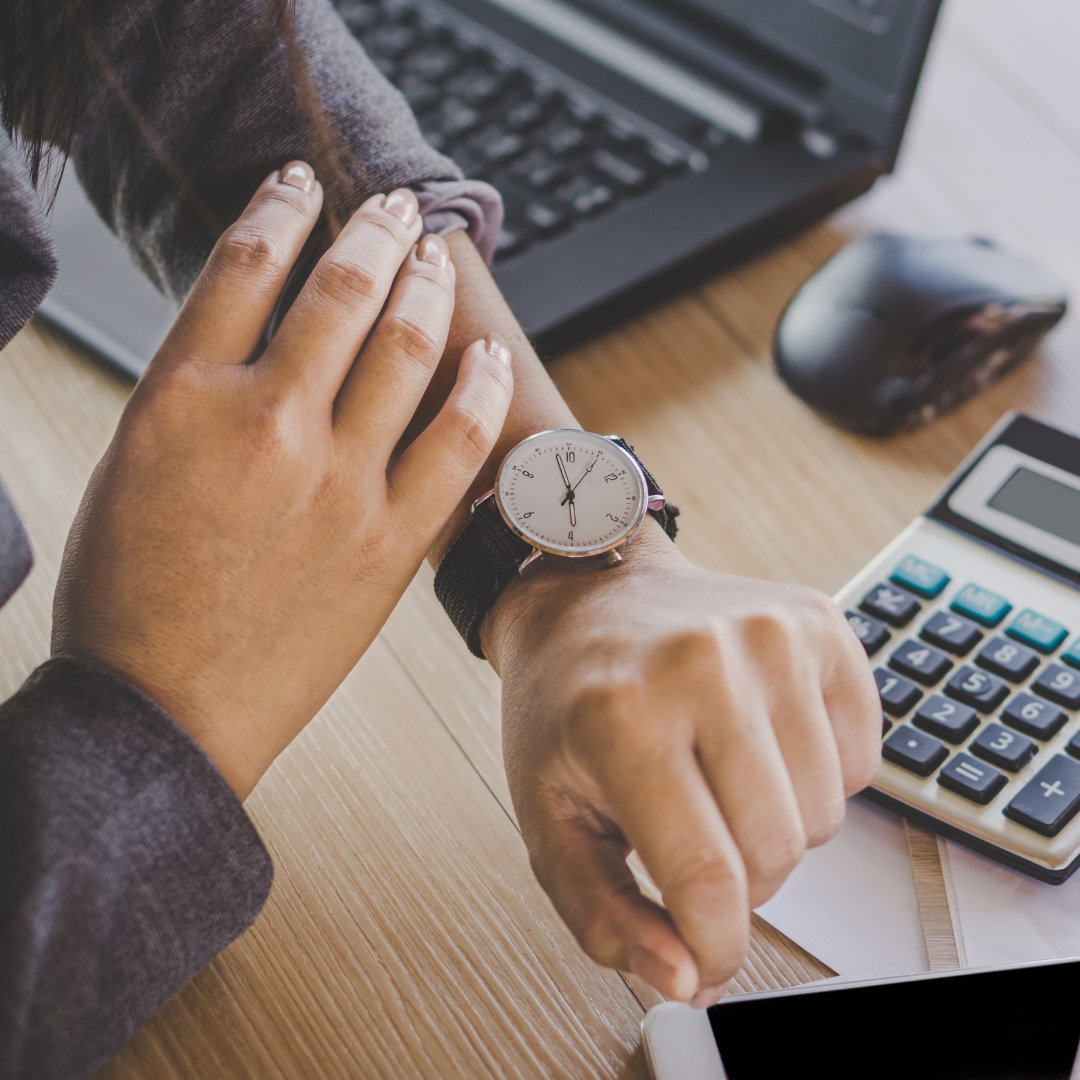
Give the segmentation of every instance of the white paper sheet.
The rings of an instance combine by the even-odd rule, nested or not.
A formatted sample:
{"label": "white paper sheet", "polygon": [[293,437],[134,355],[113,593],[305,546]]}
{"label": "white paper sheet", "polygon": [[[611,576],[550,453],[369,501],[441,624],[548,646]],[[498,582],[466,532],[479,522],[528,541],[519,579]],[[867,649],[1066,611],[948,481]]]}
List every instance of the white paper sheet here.
{"label": "white paper sheet", "polygon": [[[902,824],[896,814],[857,798],[849,801],[847,818],[839,835],[821,848],[810,851],[779,892],[758,911],[769,922],[846,978],[873,978],[925,971],[927,960]],[[1080,873],[1060,886],[1043,884],[953,843],[946,843],[943,864],[961,952],[968,967],[1080,955]]]}

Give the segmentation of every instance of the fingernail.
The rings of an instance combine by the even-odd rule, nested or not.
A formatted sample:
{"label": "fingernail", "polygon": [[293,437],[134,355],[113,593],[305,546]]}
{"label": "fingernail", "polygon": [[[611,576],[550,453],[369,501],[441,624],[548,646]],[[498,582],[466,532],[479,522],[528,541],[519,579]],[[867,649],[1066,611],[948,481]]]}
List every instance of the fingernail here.
{"label": "fingernail", "polygon": [[316,181],[312,168],[304,162],[293,162],[282,168],[278,176],[279,183],[296,188],[310,195],[314,192]]}
{"label": "fingernail", "polygon": [[723,998],[729,985],[730,979],[721,984],[713,987],[704,989],[700,991],[692,997],[689,1003],[693,1008],[700,1009],[704,1009],[716,1004]]}
{"label": "fingernail", "polygon": [[385,196],[382,203],[382,208],[399,219],[407,226],[413,223],[419,213],[419,206],[416,196],[410,189],[398,189]]}
{"label": "fingernail", "polygon": [[508,367],[511,363],[511,353],[509,347],[501,337],[496,334],[492,334],[488,338],[485,344],[487,353]]}
{"label": "fingernail", "polygon": [[436,234],[427,234],[421,240],[417,249],[417,256],[420,260],[444,269],[449,265],[449,249],[444,239]]}

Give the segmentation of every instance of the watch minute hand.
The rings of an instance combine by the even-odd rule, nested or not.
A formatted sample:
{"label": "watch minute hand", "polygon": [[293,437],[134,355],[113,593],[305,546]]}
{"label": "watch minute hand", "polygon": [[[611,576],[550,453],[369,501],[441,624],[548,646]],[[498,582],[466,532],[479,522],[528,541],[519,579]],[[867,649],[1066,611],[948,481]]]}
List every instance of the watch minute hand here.
{"label": "watch minute hand", "polygon": [[567,494],[559,505],[565,504],[568,499],[572,498],[577,488],[585,478],[592,470],[601,455],[598,453],[586,468],[573,487],[568,490]]}

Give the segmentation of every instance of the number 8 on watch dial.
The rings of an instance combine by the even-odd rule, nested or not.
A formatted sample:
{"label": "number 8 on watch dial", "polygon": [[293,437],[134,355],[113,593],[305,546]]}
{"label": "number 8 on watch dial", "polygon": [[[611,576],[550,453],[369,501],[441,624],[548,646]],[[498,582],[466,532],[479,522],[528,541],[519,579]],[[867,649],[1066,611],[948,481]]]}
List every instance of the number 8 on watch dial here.
{"label": "number 8 on watch dial", "polygon": [[633,457],[605,436],[579,430],[564,429],[540,433],[524,440],[509,452],[500,469],[494,495],[501,516],[512,530],[538,550],[567,557],[593,556],[614,550],[624,543],[639,527],[649,509],[649,495],[643,471]]}

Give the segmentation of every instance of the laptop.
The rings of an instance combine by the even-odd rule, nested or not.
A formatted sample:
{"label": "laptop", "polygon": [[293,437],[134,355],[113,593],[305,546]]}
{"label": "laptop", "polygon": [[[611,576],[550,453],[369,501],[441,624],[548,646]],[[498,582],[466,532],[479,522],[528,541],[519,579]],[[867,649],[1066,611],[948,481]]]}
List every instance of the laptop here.
{"label": "laptop", "polygon": [[[809,223],[863,192],[893,167],[941,0],[334,0],[346,23],[409,101],[429,141],[458,161],[467,175],[493,182],[505,196],[507,214],[494,265],[495,278],[542,355],[550,356]],[[54,223],[61,259],[60,277],[41,312],[136,378],[172,322],[176,308],[147,284],[67,175],[57,200]]]}

